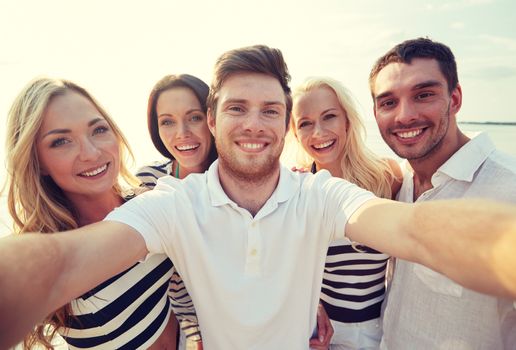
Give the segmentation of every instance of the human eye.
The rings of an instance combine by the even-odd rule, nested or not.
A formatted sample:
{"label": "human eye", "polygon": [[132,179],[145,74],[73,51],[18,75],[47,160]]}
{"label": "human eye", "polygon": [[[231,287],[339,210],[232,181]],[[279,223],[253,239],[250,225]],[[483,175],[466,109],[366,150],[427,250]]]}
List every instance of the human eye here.
{"label": "human eye", "polygon": [[243,112],[243,108],[242,108],[239,106],[229,106],[228,110],[234,112]]}
{"label": "human eye", "polygon": [[52,148],[56,148],[65,144],[69,143],[69,141],[65,138],[63,137],[59,137],[59,138],[52,140],[51,144],[50,142],[50,147]]}
{"label": "human eye", "polygon": [[300,129],[310,126],[312,123],[308,121],[303,121],[298,124],[298,129]]}
{"label": "human eye", "polygon": [[243,106],[239,104],[232,104],[227,106],[226,110],[229,115],[236,116],[240,116],[244,115],[246,111],[244,106]]}
{"label": "human eye", "polygon": [[393,108],[396,104],[396,102],[392,99],[386,99],[388,100],[381,101],[379,104],[380,108],[387,109]]}
{"label": "human eye", "polygon": [[327,113],[329,114],[324,115],[324,120],[327,120],[332,119],[336,117],[336,114],[332,113]]}
{"label": "human eye", "polygon": [[279,116],[279,112],[277,110],[273,109],[265,109],[263,113],[267,116],[271,117],[275,117]]}
{"label": "human eye", "polygon": [[424,100],[429,98],[435,95],[433,92],[424,92],[417,94],[415,97],[416,100]]}
{"label": "human eye", "polygon": [[103,125],[96,127],[93,131],[93,135],[102,134],[108,132],[110,130],[108,126]]}
{"label": "human eye", "polygon": [[170,126],[175,124],[173,120],[169,119],[162,119],[161,121],[160,119],[159,126]]}
{"label": "human eye", "polygon": [[200,114],[196,114],[191,117],[191,121],[196,122],[202,121],[204,120],[204,116]]}

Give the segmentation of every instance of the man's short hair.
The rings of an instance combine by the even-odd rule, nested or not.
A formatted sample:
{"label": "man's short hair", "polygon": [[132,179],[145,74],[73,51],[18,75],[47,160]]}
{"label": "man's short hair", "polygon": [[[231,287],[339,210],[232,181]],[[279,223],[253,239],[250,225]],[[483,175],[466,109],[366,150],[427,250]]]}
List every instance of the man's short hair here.
{"label": "man's short hair", "polygon": [[235,73],[262,73],[273,77],[277,79],[281,85],[285,95],[286,109],[286,126],[288,124],[292,108],[291,90],[289,84],[291,77],[288,71],[288,68],[279,49],[268,47],[264,45],[256,45],[232,50],[226,52],[219,57],[215,64],[212,82],[207,101],[208,108],[212,110],[212,113],[216,114],[216,107],[218,99],[218,93],[225,80]]}
{"label": "man's short hair", "polygon": [[449,94],[457,87],[458,79],[457,68],[455,58],[449,47],[443,44],[427,38],[416,38],[418,39],[407,40],[395,46],[384,55],[377,60],[371,71],[369,78],[369,82],[371,93],[374,99],[374,86],[375,80],[380,71],[390,63],[403,63],[410,64],[413,59],[418,58],[425,58],[434,59],[438,62],[440,70],[447,81]]}

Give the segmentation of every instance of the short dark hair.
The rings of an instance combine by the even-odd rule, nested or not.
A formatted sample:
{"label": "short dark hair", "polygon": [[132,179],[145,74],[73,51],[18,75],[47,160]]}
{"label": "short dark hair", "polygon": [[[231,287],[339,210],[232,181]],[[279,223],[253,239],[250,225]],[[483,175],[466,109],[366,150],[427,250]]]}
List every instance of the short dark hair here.
{"label": "short dark hair", "polygon": [[[156,83],[152,89],[148,100],[147,117],[148,130],[152,141],[156,149],[165,157],[169,159],[174,159],[173,155],[168,151],[165,145],[159,136],[158,119],[156,107],[159,96],[165,91],[175,88],[188,88],[195,94],[201,106],[202,112],[207,113],[207,107],[206,103],[209,90],[208,85],[200,79],[194,76],[187,74],[181,74],[179,75],[166,75]],[[208,157],[210,165],[217,157],[216,149],[214,146],[214,142],[212,142],[212,146]]]}
{"label": "short dark hair", "polygon": [[397,45],[377,60],[372,69],[369,76],[369,82],[371,93],[373,94],[375,80],[380,71],[390,63],[403,63],[410,64],[413,58],[425,58],[434,59],[438,62],[440,70],[447,82],[449,94],[457,87],[458,81],[457,67],[454,55],[449,47],[439,42],[434,41],[428,38],[418,38],[405,41]]}
{"label": "short dark hair", "polygon": [[261,73],[272,76],[278,80],[285,94],[286,108],[286,126],[288,124],[292,108],[292,102],[291,91],[289,84],[291,78],[286,63],[280,50],[263,45],[256,45],[232,50],[227,52],[220,56],[216,62],[214,69],[213,78],[207,102],[208,107],[215,113],[218,100],[218,93],[225,80],[235,73],[247,72],[254,73]]}

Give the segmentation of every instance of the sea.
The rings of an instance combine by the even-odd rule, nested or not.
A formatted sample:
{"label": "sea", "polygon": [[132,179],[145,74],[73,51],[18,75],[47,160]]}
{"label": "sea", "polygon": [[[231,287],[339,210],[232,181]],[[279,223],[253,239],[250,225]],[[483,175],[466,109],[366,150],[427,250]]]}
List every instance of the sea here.
{"label": "sea", "polygon": [[[487,132],[498,149],[503,151],[516,157],[516,123],[512,124],[476,123],[459,123],[459,126],[466,134],[471,136],[479,132]],[[367,134],[366,143],[375,153],[385,157],[389,157],[401,161],[386,145],[380,135],[374,120],[370,120],[365,122]],[[5,192],[0,197],[0,237],[9,234],[11,231],[12,223],[8,213]],[[144,164],[152,161],[156,159],[137,159],[137,164]],[[5,178],[5,170],[1,169],[0,176],[1,182],[0,186],[2,186]],[[3,152],[0,152],[0,164],[4,164],[3,159]]]}

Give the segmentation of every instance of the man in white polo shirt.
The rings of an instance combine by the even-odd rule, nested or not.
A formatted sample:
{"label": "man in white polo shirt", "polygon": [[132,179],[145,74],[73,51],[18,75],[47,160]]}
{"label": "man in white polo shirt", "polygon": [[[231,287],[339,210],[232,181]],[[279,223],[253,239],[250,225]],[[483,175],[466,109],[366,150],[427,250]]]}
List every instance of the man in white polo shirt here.
{"label": "man in white polo shirt", "polygon": [[[450,202],[428,203],[418,206],[377,199],[370,193],[323,171],[315,175],[293,173],[281,166],[279,161],[291,107],[288,71],[280,51],[263,46],[255,46],[226,52],[217,62],[209,99],[208,124],[215,137],[219,158],[205,174],[190,175],[181,184],[167,177],[160,181],[155,189],[138,196],[109,215],[106,221],[81,228],[68,235],[25,235],[0,243],[0,283],[4,283],[0,300],[0,328],[10,334],[0,341],[0,347],[8,345],[34,322],[52,310],[150,253],[166,252],[173,260],[182,276],[195,304],[206,349],[306,349],[314,327],[325,257],[329,242],[345,236],[396,256],[420,262],[445,273],[459,282],[480,290],[507,295],[516,294],[515,279],[501,279],[487,272],[495,268],[503,274],[515,267],[516,258],[496,245],[496,239],[516,244],[516,224],[511,207],[497,206],[498,210],[481,211],[477,207],[483,203]],[[452,217],[458,223],[444,236],[440,228],[450,222]],[[485,253],[498,249],[503,265]],[[485,223],[496,215],[497,224]],[[486,240],[484,232],[489,228],[492,234]],[[18,273],[13,273],[9,266],[18,266]],[[487,278],[477,277],[484,272]]]}

